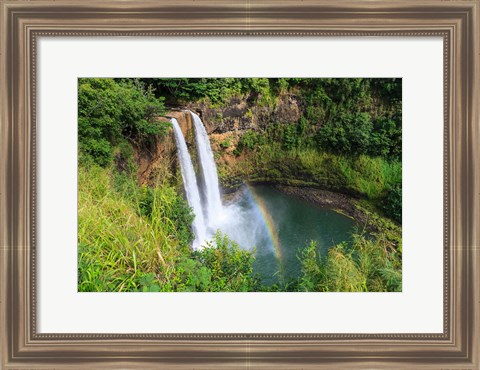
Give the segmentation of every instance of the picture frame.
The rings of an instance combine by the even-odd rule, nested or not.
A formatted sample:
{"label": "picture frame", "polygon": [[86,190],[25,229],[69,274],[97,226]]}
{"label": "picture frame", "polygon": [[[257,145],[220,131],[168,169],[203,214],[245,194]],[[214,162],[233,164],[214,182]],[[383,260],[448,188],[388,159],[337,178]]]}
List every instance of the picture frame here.
{"label": "picture frame", "polygon": [[[480,82],[479,37],[480,4],[478,0],[454,1],[429,0],[413,1],[301,1],[232,1],[221,3],[209,0],[168,2],[164,1],[97,1],[61,0],[15,1],[1,0],[1,98],[0,225],[2,244],[0,259],[0,364],[3,369],[36,368],[310,368],[370,368],[479,369],[480,297],[479,267],[480,226],[479,91]],[[438,36],[444,39],[444,118],[445,128],[444,157],[444,333],[366,334],[277,334],[269,333],[207,334],[201,333],[179,334],[61,334],[37,332],[36,267],[37,250],[36,127],[37,122],[36,65],[37,39],[42,36],[71,36],[84,37],[107,36],[238,36],[242,37],[367,36]]]}

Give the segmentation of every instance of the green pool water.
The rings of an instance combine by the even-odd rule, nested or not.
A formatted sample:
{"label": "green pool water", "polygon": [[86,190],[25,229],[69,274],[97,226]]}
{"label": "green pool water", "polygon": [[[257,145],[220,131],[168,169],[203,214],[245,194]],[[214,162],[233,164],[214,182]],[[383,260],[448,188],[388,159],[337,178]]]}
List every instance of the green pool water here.
{"label": "green pool water", "polygon": [[[300,263],[297,257],[302,249],[306,248],[312,240],[316,242],[319,252],[324,256],[330,247],[345,241],[349,242],[356,223],[349,218],[332,210],[319,207],[309,202],[284,193],[270,186],[257,185],[250,187],[251,191],[246,193],[243,200],[239,202],[239,207],[256,207],[258,217],[254,223],[262,223],[266,232],[256,238],[256,259],[254,263],[254,269],[261,276],[263,284],[269,285],[295,278],[300,274],[301,268]],[[243,231],[249,233],[248,229]]]}

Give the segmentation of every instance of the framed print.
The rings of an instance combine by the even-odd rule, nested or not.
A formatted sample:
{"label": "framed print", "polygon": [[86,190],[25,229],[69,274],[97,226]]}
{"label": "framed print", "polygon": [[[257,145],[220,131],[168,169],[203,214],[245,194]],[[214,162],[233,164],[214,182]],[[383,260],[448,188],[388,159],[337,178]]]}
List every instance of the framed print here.
{"label": "framed print", "polygon": [[10,1],[1,0],[1,211],[0,368],[422,368],[479,369],[479,164],[479,1],[282,1],[213,2],[209,1]]}

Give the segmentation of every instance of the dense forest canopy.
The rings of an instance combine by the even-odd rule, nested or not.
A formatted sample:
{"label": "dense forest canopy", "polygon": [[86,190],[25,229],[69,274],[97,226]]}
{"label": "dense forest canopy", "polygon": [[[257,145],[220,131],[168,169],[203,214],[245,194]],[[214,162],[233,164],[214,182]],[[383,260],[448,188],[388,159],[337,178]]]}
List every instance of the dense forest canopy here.
{"label": "dense forest canopy", "polygon": [[[402,80],[394,78],[143,78],[136,79],[80,78],[78,84],[79,195],[79,289],[85,291],[113,290],[176,291],[253,291],[260,290],[327,291],[366,291],[401,290],[401,230],[402,190],[401,181],[402,135]],[[155,186],[139,186],[137,181],[138,153],[156,145],[164,145],[171,132],[169,121],[158,119],[173,109],[201,106],[217,112],[219,123],[225,118],[219,113],[240,102],[245,106],[244,116],[248,118],[260,112],[273,112],[286,99],[295,103],[299,116],[291,121],[272,119],[262,124],[243,127],[220,142],[216,157],[233,155],[229,166],[219,163],[219,175],[224,187],[240,181],[282,183],[326,189],[347,194],[359,199],[358,205],[369,216],[375,232],[365,236],[360,230],[351,247],[342,244],[332,247],[326,257],[320,257],[313,242],[299,255],[302,265],[302,277],[275,287],[263,287],[252,271],[252,253],[243,250],[225,235],[217,233],[214,247],[198,251],[190,251],[192,212],[182,196],[181,183],[173,173],[163,176]]]}

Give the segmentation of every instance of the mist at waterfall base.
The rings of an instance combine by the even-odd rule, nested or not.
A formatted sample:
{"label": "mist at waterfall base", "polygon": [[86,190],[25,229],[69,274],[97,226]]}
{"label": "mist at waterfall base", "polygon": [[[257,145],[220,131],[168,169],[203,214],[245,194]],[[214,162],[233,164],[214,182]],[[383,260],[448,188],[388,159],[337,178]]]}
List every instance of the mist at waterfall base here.
{"label": "mist at waterfall base", "polygon": [[225,234],[242,248],[250,250],[255,249],[254,271],[259,274],[264,286],[283,282],[300,275],[301,267],[297,256],[303,248],[306,248],[311,240],[315,241],[320,252],[324,255],[329,247],[350,239],[355,223],[350,219],[331,210],[325,209],[283,193],[270,186],[263,185],[243,186],[235,200],[229,204],[222,204],[217,171],[208,135],[200,118],[194,112],[190,112],[195,128],[195,141],[201,181],[197,180],[192,161],[182,132],[176,119],[172,120],[186,198],[195,215],[192,227],[195,237],[192,245],[192,249],[200,249],[206,246],[208,241],[212,241],[217,230]]}

